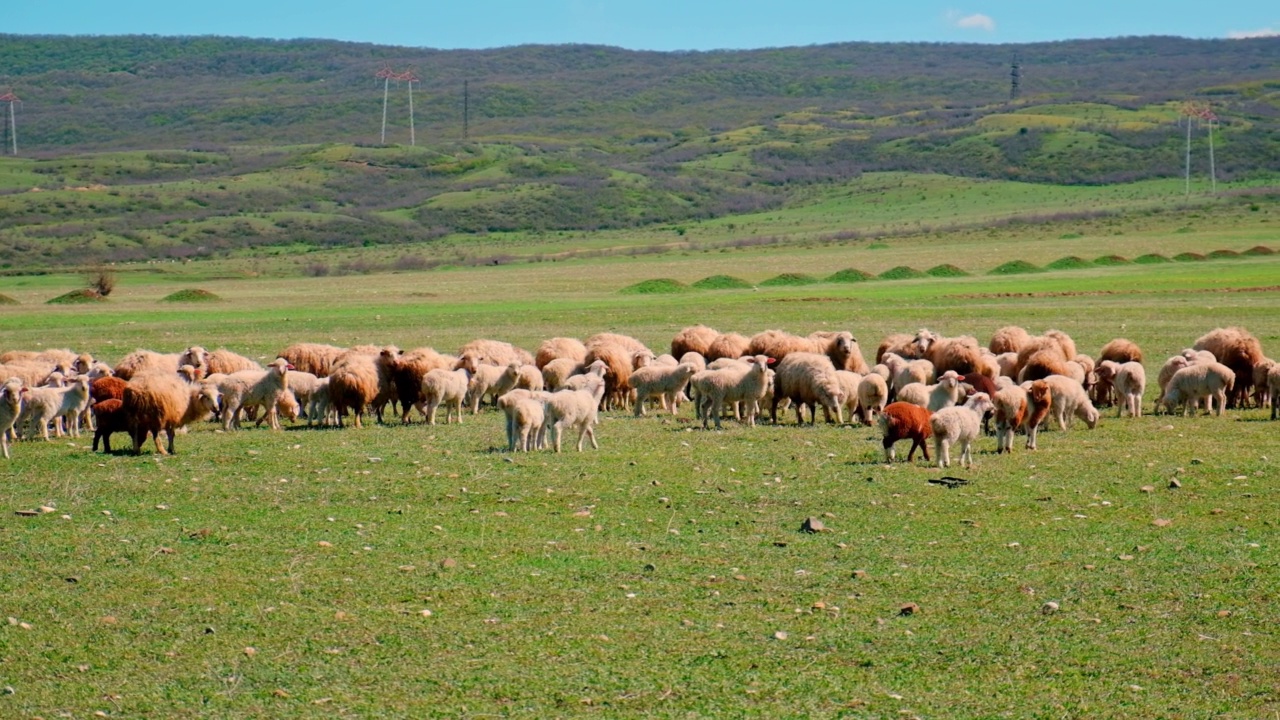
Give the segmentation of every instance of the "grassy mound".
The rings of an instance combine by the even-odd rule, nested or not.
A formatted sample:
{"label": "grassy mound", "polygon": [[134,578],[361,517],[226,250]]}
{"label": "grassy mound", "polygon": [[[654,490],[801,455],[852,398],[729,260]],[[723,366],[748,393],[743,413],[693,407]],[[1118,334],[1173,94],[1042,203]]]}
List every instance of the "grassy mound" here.
{"label": "grassy mound", "polygon": [[623,288],[619,292],[625,294],[671,294],[688,292],[692,290],[689,286],[677,280],[666,278],[648,279]]}
{"label": "grassy mound", "polygon": [[83,288],[69,292],[46,301],[46,304],[81,304],[101,302],[105,302],[106,298],[92,288]]}
{"label": "grassy mound", "polygon": [[1242,254],[1248,256],[1267,256],[1275,254],[1276,251],[1269,247],[1262,245],[1258,245],[1243,252]]}
{"label": "grassy mound", "polygon": [[1208,253],[1207,257],[1211,259],[1232,258],[1240,256],[1238,252],[1230,250],[1220,249]]}
{"label": "grassy mound", "polygon": [[875,276],[864,271],[853,268],[848,268],[839,271],[826,278],[826,282],[839,283],[845,283],[862,282],[874,279]]}
{"label": "grassy mound", "polygon": [[18,300],[10,296],[0,293],[0,305],[15,305],[20,304]]}
{"label": "grassy mound", "polygon": [[1003,264],[991,270],[988,274],[995,275],[1006,275],[1023,274],[1043,272],[1043,269],[1031,263],[1021,260],[1015,260]]}
{"label": "grassy mound", "polygon": [[1156,253],[1150,253],[1134,258],[1133,261],[1136,264],[1152,264],[1169,263],[1173,261],[1166,256]]}
{"label": "grassy mound", "polygon": [[1186,252],[1174,256],[1173,260],[1180,262],[1196,262],[1206,260],[1206,256],[1198,253]]}
{"label": "grassy mound", "polygon": [[965,277],[971,275],[968,272],[952,264],[940,264],[925,271],[928,276],[947,278],[948,277]]}
{"label": "grassy mound", "polygon": [[1077,256],[1067,256],[1058,259],[1045,266],[1048,269],[1059,270],[1078,269],[1092,266],[1093,264],[1086,260]]}
{"label": "grassy mound", "polygon": [[1095,265],[1106,266],[1110,266],[1121,265],[1130,263],[1130,261],[1122,256],[1114,255],[1106,255],[1093,260]]}
{"label": "grassy mound", "polygon": [[928,277],[925,273],[917,269],[905,265],[892,268],[881,273],[878,277],[888,280],[906,279]]}
{"label": "grassy mound", "polygon": [[699,289],[709,290],[722,289],[745,289],[753,287],[750,282],[738,277],[729,275],[714,275],[702,279],[692,283],[691,287]]}
{"label": "grassy mound", "polygon": [[760,285],[765,287],[788,286],[799,286],[819,283],[821,281],[817,277],[802,273],[784,273],[761,282]]}
{"label": "grassy mound", "polygon": [[214,293],[200,289],[183,289],[162,298],[162,302],[213,302],[220,301],[223,299]]}

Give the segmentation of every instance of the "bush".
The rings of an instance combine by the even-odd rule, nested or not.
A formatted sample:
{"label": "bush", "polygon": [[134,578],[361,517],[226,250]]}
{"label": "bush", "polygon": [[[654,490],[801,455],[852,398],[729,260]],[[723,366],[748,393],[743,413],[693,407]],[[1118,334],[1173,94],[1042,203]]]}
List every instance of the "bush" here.
{"label": "bush", "polygon": [[919,278],[928,276],[923,272],[909,266],[897,266],[881,273],[878,277],[882,279],[891,280]]}
{"label": "bush", "polygon": [[1075,256],[1067,256],[1054,261],[1046,265],[1046,269],[1061,270],[1074,269],[1078,269],[1092,266],[1092,263],[1082,258]]}
{"label": "bush", "polygon": [[46,304],[83,304],[106,301],[106,298],[100,295],[97,290],[90,288],[83,288],[69,292],[46,301]]}
{"label": "bush", "polygon": [[623,288],[619,292],[625,294],[668,294],[690,292],[691,288],[687,285],[674,279],[664,278],[646,280]]}
{"label": "bush", "polygon": [[994,275],[1006,275],[1023,274],[1043,272],[1043,269],[1031,263],[1021,260],[1015,260],[1003,264],[990,271],[989,274]]}
{"label": "bush", "polygon": [[223,299],[214,293],[201,289],[182,289],[162,298],[162,302],[215,302],[220,301]]}
{"label": "bush", "polygon": [[116,275],[114,271],[106,268],[100,268],[90,272],[88,276],[88,281],[89,289],[95,292],[101,298],[105,298],[111,294],[115,287],[116,283]]}
{"label": "bush", "polygon": [[968,272],[952,264],[940,264],[925,271],[927,275],[935,277],[965,277],[971,275]]}
{"label": "bush", "polygon": [[1121,256],[1115,255],[1106,255],[1093,260],[1095,265],[1104,266],[1113,266],[1118,265],[1127,264],[1131,261]]}
{"label": "bush", "polygon": [[1206,260],[1206,256],[1198,253],[1186,252],[1174,256],[1173,259],[1178,262],[1197,262]]}
{"label": "bush", "polygon": [[752,287],[751,283],[739,277],[728,275],[714,275],[701,279],[691,284],[693,288],[708,290],[723,289],[748,289]]}
{"label": "bush", "polygon": [[1154,264],[1169,263],[1173,261],[1169,258],[1158,253],[1150,253],[1134,258],[1133,262],[1137,264]]}
{"label": "bush", "polygon": [[800,273],[784,273],[761,282],[760,286],[768,287],[789,286],[801,286],[819,283],[821,281],[816,277],[811,275]]}
{"label": "bush", "polygon": [[839,271],[826,278],[826,282],[837,283],[849,283],[869,281],[875,279],[875,276],[864,271],[853,268],[849,268]]}

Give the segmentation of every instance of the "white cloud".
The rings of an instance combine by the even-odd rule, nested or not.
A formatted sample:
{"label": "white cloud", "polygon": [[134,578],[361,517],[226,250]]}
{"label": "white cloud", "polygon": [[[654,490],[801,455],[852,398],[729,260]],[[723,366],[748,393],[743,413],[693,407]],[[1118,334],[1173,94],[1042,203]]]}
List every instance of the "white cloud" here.
{"label": "white cloud", "polygon": [[1245,39],[1254,38],[1275,37],[1280,36],[1280,30],[1268,27],[1255,30],[1241,31],[1231,31],[1226,35],[1230,39]]}
{"label": "white cloud", "polygon": [[948,11],[946,18],[948,23],[957,28],[969,30],[980,30],[988,32],[994,32],[996,27],[995,22],[990,16],[979,13],[965,15],[957,11]]}

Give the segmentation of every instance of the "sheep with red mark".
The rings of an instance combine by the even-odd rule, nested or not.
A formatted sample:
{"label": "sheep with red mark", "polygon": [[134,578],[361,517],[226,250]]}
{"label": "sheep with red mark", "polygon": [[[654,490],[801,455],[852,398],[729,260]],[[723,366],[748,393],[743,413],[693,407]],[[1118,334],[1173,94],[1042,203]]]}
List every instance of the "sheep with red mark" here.
{"label": "sheep with red mark", "polygon": [[952,446],[958,444],[961,450],[960,465],[973,468],[972,445],[981,432],[981,418],[985,413],[993,408],[990,397],[984,393],[976,393],[968,398],[964,406],[952,406],[943,408],[934,413],[930,420],[931,429],[934,437],[935,451],[939,468],[950,467],[950,450]]}
{"label": "sheep with red mark", "polygon": [[[166,372],[149,372],[134,376],[125,391],[122,406],[132,432],[134,454],[140,454],[142,446],[150,433],[154,438],[157,454],[172,454],[174,450],[174,437],[177,430],[209,417],[218,405],[218,391],[212,384],[204,381],[193,386],[184,382],[174,374]],[[162,432],[168,436],[168,451],[161,447],[160,436]]]}
{"label": "sheep with red mark", "polygon": [[888,405],[880,416],[879,421],[882,434],[882,443],[885,453],[885,461],[890,464],[896,460],[896,452],[894,446],[900,440],[909,439],[913,442],[906,461],[911,461],[917,448],[921,450],[926,463],[930,460],[926,441],[933,435],[930,420],[932,415],[925,407],[903,402],[896,402]]}

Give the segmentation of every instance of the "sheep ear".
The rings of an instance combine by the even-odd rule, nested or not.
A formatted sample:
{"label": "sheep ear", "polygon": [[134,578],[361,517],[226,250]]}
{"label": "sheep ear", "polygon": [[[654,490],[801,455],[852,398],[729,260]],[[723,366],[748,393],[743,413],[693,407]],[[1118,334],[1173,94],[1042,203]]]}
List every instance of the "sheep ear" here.
{"label": "sheep ear", "polygon": [[777,359],[772,357],[768,357],[766,361],[766,364],[771,365],[776,364],[777,360]]}

